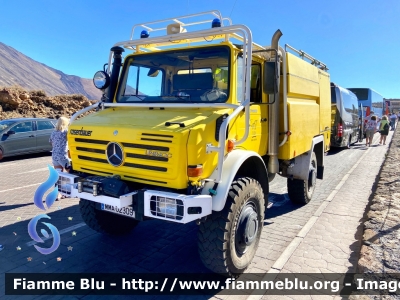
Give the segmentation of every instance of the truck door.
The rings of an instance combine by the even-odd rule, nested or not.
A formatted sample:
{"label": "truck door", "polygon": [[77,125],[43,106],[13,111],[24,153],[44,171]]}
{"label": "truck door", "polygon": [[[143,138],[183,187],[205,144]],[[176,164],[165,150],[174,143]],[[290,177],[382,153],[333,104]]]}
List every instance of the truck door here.
{"label": "truck door", "polygon": [[251,103],[250,108],[250,127],[249,136],[252,146],[253,150],[262,155],[266,154],[267,148],[267,133],[268,125],[267,118],[267,105],[262,103],[262,91],[261,87],[262,83],[261,72],[261,64],[252,64],[251,70],[250,91],[250,99]]}
{"label": "truck door", "polygon": [[[250,88],[250,114],[249,135],[247,140],[243,146],[248,150],[254,151],[262,155],[266,154],[267,148],[267,131],[268,127],[267,116],[267,105],[262,103],[262,91],[261,64],[253,62],[251,69]],[[237,62],[237,92],[238,98],[243,96],[244,87],[242,87],[242,79],[244,75],[242,64],[242,57],[238,55]],[[239,119],[241,119],[240,123],[246,126],[244,112]],[[244,128],[240,128],[239,137],[244,133]],[[239,98],[238,101],[243,101],[243,99]]]}

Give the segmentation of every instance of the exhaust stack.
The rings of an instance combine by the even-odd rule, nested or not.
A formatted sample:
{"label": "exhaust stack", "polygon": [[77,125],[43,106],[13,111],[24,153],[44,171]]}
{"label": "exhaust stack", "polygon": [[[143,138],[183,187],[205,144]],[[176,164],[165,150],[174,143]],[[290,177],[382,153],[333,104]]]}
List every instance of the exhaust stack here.
{"label": "exhaust stack", "polygon": [[[270,61],[275,61],[277,58],[276,72],[274,80],[275,80],[274,85],[275,85],[274,94],[269,94],[269,102],[273,102],[273,99],[275,99],[274,103],[270,105],[269,110],[269,140],[268,153],[269,157],[268,164],[268,173],[271,180],[279,170],[278,152],[279,144],[279,95],[280,73],[280,60],[279,53],[276,59],[276,52],[272,51]],[[271,48],[276,50],[278,54],[279,48],[278,42],[281,36],[282,36],[282,32],[278,29],[274,34],[272,38],[271,44]]]}

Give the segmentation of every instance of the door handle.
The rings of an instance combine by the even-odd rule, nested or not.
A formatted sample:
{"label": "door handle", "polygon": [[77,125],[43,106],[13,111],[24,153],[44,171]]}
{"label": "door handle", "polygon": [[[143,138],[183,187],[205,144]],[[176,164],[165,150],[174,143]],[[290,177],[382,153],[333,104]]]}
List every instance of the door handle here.
{"label": "door handle", "polygon": [[268,121],[267,120],[267,118],[263,118],[259,121],[264,122]]}
{"label": "door handle", "polygon": [[35,135],[31,135],[28,137],[35,137]]}

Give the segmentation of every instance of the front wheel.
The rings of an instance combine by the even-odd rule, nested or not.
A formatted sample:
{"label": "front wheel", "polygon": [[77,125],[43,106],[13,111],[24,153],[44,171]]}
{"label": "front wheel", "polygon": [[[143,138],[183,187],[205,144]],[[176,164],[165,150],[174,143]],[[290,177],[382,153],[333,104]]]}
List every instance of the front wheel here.
{"label": "front wheel", "polygon": [[242,177],[233,182],[230,188],[224,209],[207,217],[206,221],[200,224],[198,234],[198,247],[201,260],[207,268],[217,273],[221,273],[230,276],[237,274],[243,273],[250,264],[257,250],[263,225],[264,215],[264,194],[259,182],[254,179],[246,177]]}
{"label": "front wheel", "polygon": [[312,152],[311,159],[309,169],[309,173],[308,180],[294,179],[287,179],[287,184],[288,194],[291,201],[296,204],[301,204],[303,205],[309,203],[312,197],[313,193],[315,189],[316,183],[317,161],[315,152]]}
{"label": "front wheel", "polygon": [[112,213],[96,209],[96,203],[85,199],[80,199],[79,206],[82,218],[87,225],[92,229],[98,232],[113,235],[122,235],[127,234],[132,231],[134,227],[138,225],[139,221],[128,217],[122,216]]}

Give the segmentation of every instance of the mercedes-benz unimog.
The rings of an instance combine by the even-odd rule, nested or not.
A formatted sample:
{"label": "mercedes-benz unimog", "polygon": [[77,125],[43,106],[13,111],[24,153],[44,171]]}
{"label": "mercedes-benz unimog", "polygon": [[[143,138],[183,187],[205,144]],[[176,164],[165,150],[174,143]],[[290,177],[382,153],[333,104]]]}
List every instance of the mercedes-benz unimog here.
{"label": "mercedes-benz unimog", "polygon": [[[158,219],[185,224],[194,221],[199,225],[198,234],[199,255],[205,266],[215,272],[231,275],[242,273],[250,264],[257,250],[268,204],[269,183],[277,174],[287,178],[288,195],[293,202],[306,205],[311,199],[318,179],[322,179],[324,167],[324,152],[328,150],[330,137],[330,79],[326,66],[304,52],[290,47],[279,47],[280,30],[276,31],[269,46],[264,47],[253,42],[251,30],[246,25],[233,25],[230,19],[222,17],[218,10],[204,13],[168,19],[134,26],[129,40],[116,43],[111,49],[108,66],[94,75],[94,85],[104,92],[101,101],[75,114],[71,119],[68,134],[69,151],[74,172],[60,174],[58,188],[66,196],[80,198],[79,206],[83,219],[90,228],[106,234],[124,234],[129,232],[140,222],[150,219]],[[288,48],[301,56],[288,53]],[[89,110],[97,111],[82,117]],[[139,28],[140,37],[135,37]]]}

